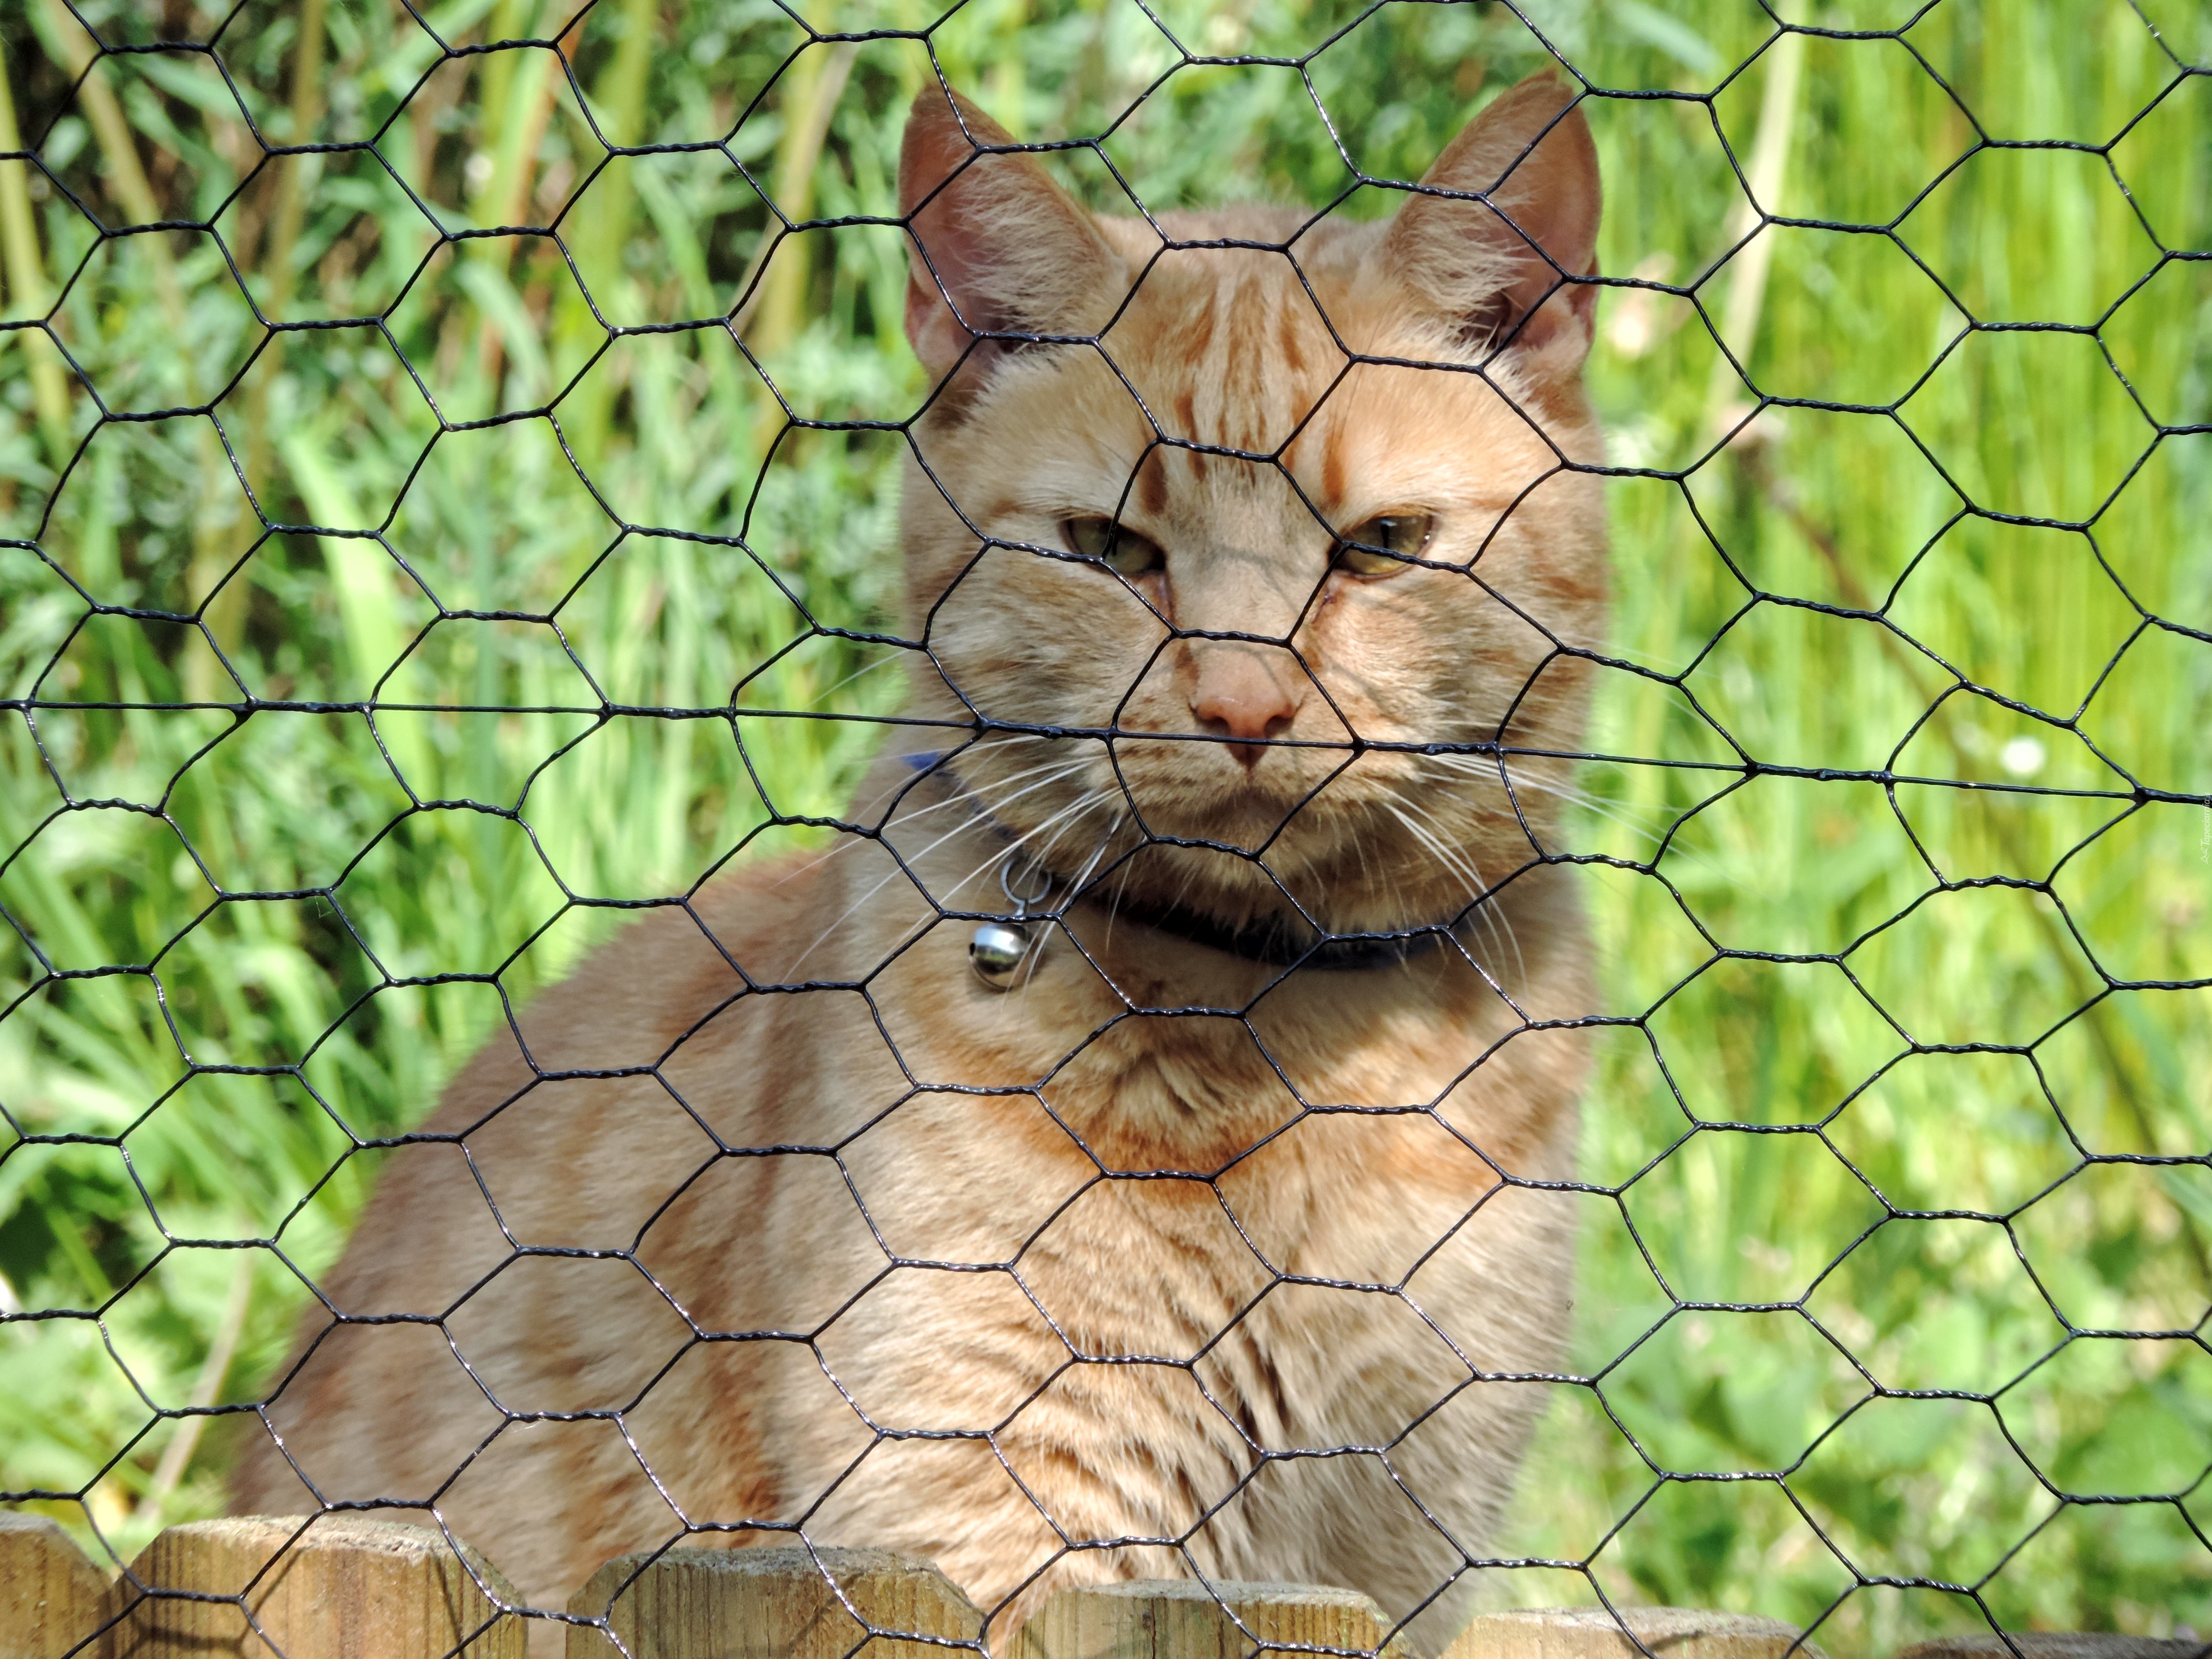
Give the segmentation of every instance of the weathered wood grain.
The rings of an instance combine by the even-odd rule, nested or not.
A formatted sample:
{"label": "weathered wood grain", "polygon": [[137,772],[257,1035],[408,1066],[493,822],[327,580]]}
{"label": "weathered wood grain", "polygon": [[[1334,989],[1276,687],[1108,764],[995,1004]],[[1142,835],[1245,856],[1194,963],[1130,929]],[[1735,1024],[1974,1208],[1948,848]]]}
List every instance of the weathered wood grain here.
{"label": "weathered wood grain", "polygon": [[1401,1656],[1399,1645],[1382,1646],[1390,1625],[1370,1598],[1354,1591],[1330,1587],[1246,1581],[1158,1580],[1066,1588],[1050,1597],[1014,1639],[1013,1659],[1241,1659],[1265,1644],[1312,1645]]}
{"label": "weathered wood grain", "polygon": [[436,1529],[356,1516],[325,1515],[308,1524],[304,1517],[245,1517],[196,1522],[168,1528],[147,1547],[112,1593],[123,1615],[100,1650],[100,1659],[428,1659],[457,1652],[465,1659],[524,1659],[526,1626],[497,1606],[519,1599],[498,1572],[466,1547],[459,1554]]}
{"label": "weathered wood grain", "polygon": [[106,1582],[76,1543],[49,1518],[34,1514],[0,1511],[0,1659],[59,1659],[89,1637],[102,1621]]}
{"label": "weathered wood grain", "polygon": [[[1822,1659],[1821,1650],[1796,1626],[1771,1619],[1688,1608],[1657,1607],[1622,1607],[1620,1619],[1601,1606],[1569,1608],[1522,1610],[1476,1616],[1446,1650],[1445,1659],[1641,1659],[1637,1642],[1658,1659],[1782,1659],[1794,1651],[1808,1659]],[[1621,1619],[1636,1635],[1632,1642],[1621,1628]]]}
{"label": "weathered wood grain", "polygon": [[[932,1563],[873,1549],[808,1548],[796,1546],[715,1550],[686,1549],[626,1556],[607,1563],[569,1600],[569,1613],[606,1620],[635,1659],[842,1659],[860,1650],[854,1659],[950,1659],[945,1649],[930,1644],[869,1636],[870,1629],[963,1641],[976,1638],[982,1615]],[[568,1639],[568,1659],[615,1659],[620,1650],[599,1627],[572,1625]]]}

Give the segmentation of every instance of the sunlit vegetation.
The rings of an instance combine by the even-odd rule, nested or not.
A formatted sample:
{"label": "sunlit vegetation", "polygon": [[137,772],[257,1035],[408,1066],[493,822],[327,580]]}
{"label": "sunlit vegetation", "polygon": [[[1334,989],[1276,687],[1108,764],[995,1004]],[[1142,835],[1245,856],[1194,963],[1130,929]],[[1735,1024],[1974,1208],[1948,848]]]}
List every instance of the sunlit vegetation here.
{"label": "sunlit vegetation", "polygon": [[[821,43],[766,0],[447,0],[416,19],[390,0],[87,0],[81,15],[114,41],[216,45],[106,58],[57,0],[0,14],[0,234],[6,296],[0,378],[0,1312],[99,1312],[0,1326],[0,1489],[82,1494],[46,1508],[127,1555],[161,1525],[220,1507],[223,1429],[169,1411],[256,1400],[376,1171],[364,1142],[416,1121],[502,1004],[531,993],[621,921],[604,902],[665,897],[836,811],[906,672],[888,627],[899,434],[926,388],[900,330],[905,244],[890,217],[903,111],[936,64],[1023,138],[1099,137],[1052,163],[1099,208],[1263,197],[1376,215],[1489,95],[1560,52],[1601,92],[1588,106],[1607,179],[1595,389],[1613,442],[1616,617],[1570,852],[1585,855],[1610,1012],[1649,1018],[1595,1035],[1577,1364],[1599,1387],[1559,1384],[1500,1552],[1561,1565],[1493,1575],[1497,1601],[1688,1601],[1785,1615],[1843,1653],[1985,1623],[2141,1631],[2212,1626],[2212,268],[2181,257],[2212,243],[2211,34],[2195,8],[2101,0],[1942,0],[1920,17],[1906,4],[1777,0],[1792,36],[1750,0],[1352,5],[972,0],[920,39]],[[828,0],[795,7],[820,31],[924,28],[921,0]]]}

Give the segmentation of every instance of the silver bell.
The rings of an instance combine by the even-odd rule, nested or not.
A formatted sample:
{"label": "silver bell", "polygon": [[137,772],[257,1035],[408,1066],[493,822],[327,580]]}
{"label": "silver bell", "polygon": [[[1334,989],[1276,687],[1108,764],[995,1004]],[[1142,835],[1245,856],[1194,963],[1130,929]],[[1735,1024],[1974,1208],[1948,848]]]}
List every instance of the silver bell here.
{"label": "silver bell", "polygon": [[982,983],[994,990],[1005,991],[1012,987],[1030,952],[1033,942],[1027,926],[993,920],[980,924],[972,934],[968,953],[971,967]]}

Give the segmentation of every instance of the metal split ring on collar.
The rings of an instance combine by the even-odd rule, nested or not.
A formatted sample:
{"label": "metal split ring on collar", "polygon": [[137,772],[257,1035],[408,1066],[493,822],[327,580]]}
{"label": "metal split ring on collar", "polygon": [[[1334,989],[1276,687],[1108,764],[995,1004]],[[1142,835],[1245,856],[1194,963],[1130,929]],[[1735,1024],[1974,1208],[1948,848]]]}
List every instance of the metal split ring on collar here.
{"label": "metal split ring on collar", "polygon": [[[1028,919],[1029,906],[1041,902],[1050,895],[1054,883],[1051,872],[1039,865],[1010,853],[1000,864],[1000,885],[1014,909],[1011,918],[989,920],[976,926],[969,945],[969,962],[977,978],[989,989],[1001,992],[1013,988],[1042,946],[1043,931]],[[1024,866],[1025,884],[1035,890],[1025,891],[1016,884],[1016,864]]]}

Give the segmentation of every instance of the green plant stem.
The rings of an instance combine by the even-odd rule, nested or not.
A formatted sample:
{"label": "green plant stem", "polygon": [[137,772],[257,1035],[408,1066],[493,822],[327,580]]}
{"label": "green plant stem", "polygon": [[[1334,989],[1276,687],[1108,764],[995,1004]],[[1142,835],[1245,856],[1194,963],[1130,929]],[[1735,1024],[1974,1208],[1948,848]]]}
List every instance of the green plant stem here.
{"label": "green plant stem", "polygon": [[[846,42],[805,51],[786,72],[783,131],[779,142],[775,179],[775,204],[785,222],[799,222],[811,217],[813,179],[835,110],[849,76],[858,47]],[[810,247],[805,237],[793,235],[772,219],[747,280],[748,295],[732,325],[749,333],[756,355],[765,359],[787,349],[800,332],[810,274]],[[787,418],[775,396],[764,389],[756,434],[758,453],[765,453]]]}
{"label": "green plant stem", "polygon": [[[538,157],[556,99],[558,61],[548,52],[495,52],[487,73],[484,108],[497,122],[497,139],[490,155],[492,165],[473,203],[474,216],[481,228],[520,225],[526,219]],[[503,365],[503,353],[497,321],[488,313],[479,319],[477,344],[478,372],[495,396]],[[474,243],[469,252],[504,278],[512,263],[514,243],[505,240]],[[588,14],[579,11],[560,44],[564,51],[573,51],[573,34]]]}
{"label": "green plant stem", "polygon": [[[94,46],[61,0],[45,0],[44,10],[33,13],[45,48],[76,78],[82,106],[100,144],[110,185],[135,222],[158,222],[163,216],[139,157],[134,136],[112,89],[97,70]],[[235,480],[211,422],[196,422],[195,447],[201,491],[191,518],[194,550],[188,583],[218,646],[230,653],[243,618],[243,576],[228,585],[231,592],[216,593],[228,566],[222,532],[228,520],[220,508],[234,502],[229,489]],[[177,270],[162,232],[144,232],[131,239],[143,248],[172,338],[182,344],[190,339],[187,310]],[[236,689],[219,678],[216,662],[205,652],[188,655],[185,693],[194,702],[211,702]],[[202,398],[193,354],[185,348],[178,353],[185,403],[197,404]]]}
{"label": "green plant stem", "polygon": [[[1805,36],[1791,32],[1777,40],[1767,51],[1767,75],[1752,149],[1745,171],[1750,195],[1740,199],[1727,224],[1727,246],[1737,246],[1778,209],[1787,179],[1793,137],[1796,129]],[[1775,244],[1771,233],[1757,235],[1731,259],[1729,284],[1722,319],[1722,337],[1748,367],[1759,329]],[[1707,400],[1707,426],[1715,425],[1741,393],[1743,384],[1725,353],[1717,357]]]}
{"label": "green plant stem", "polygon": [[[269,282],[266,313],[273,321],[287,321],[295,286],[294,256],[305,215],[308,178],[319,172],[319,158],[295,155],[277,162],[277,197],[266,258]],[[292,143],[310,143],[322,111],[326,0],[302,0],[290,104]],[[266,489],[270,446],[268,420],[270,389],[282,368],[287,336],[277,331],[265,349],[249,396],[246,471],[256,490]]]}
{"label": "green plant stem", "polygon": [[[801,222],[811,216],[814,175],[836,107],[850,73],[858,46],[848,42],[805,52],[786,73],[785,125],[779,142],[775,177],[775,200],[785,220]],[[765,247],[769,267],[748,304],[757,321],[751,333],[758,350],[764,355],[784,349],[796,337],[801,325],[811,263],[809,244],[777,227]]]}
{"label": "green plant stem", "polygon": [[[50,305],[37,230],[27,186],[27,162],[0,161],[0,258],[3,258],[11,309],[21,317],[46,317]],[[52,464],[58,470],[67,459],[70,401],[63,364],[51,338],[41,330],[19,330],[10,335],[26,356],[35,406]],[[6,64],[0,61],[0,151],[19,151],[23,149]]]}
{"label": "green plant stem", "polygon": [[192,1385],[188,1402],[197,1413],[179,1418],[147,1488],[136,1506],[132,1518],[150,1530],[158,1528],[164,1506],[188,1470],[210,1419],[199,1413],[216,1404],[234,1360],[251,1305],[258,1251],[241,1250],[232,1277],[222,1314],[204,1359]]}
{"label": "green plant stem", "polygon": [[[50,57],[67,70],[76,84],[78,100],[101,148],[111,187],[136,222],[152,222],[162,217],[138,156],[130,125],[112,89],[100,76],[91,72],[95,56],[94,43],[84,36],[83,27],[59,0],[44,0],[42,10],[33,13],[33,21]],[[176,300],[173,270],[167,302]]]}
{"label": "green plant stem", "polygon": [[[645,109],[659,0],[622,0],[623,32],[613,55],[594,87],[594,102],[606,137],[619,147],[641,143],[646,136]],[[648,163],[640,160],[621,160],[607,167],[573,214],[585,254],[603,270],[609,300],[624,281],[620,255],[629,237],[635,201],[631,169]],[[563,429],[591,453],[598,453],[605,441],[612,392],[609,375],[591,375],[563,402],[561,416]],[[557,359],[578,360],[599,337],[599,325],[574,288],[563,283],[553,317]]]}

